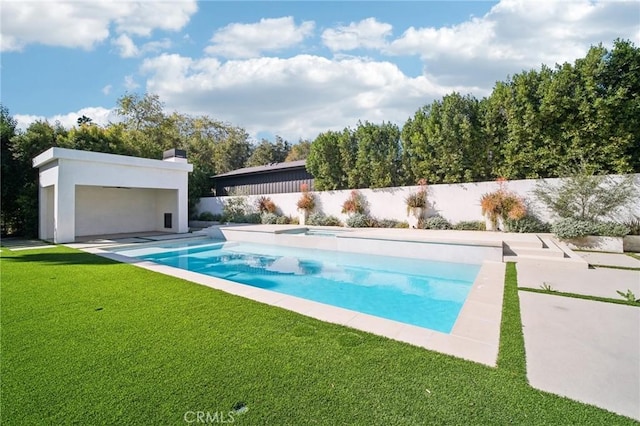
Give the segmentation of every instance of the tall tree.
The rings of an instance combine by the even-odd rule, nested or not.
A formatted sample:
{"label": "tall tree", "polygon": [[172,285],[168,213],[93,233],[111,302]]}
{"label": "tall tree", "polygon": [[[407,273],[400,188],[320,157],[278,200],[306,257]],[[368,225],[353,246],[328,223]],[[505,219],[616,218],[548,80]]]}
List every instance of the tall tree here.
{"label": "tall tree", "polygon": [[32,159],[39,154],[52,147],[59,146],[59,142],[66,136],[67,131],[58,123],[52,126],[47,121],[36,121],[29,126],[24,133],[17,134],[10,139],[12,157],[14,162],[15,182],[17,187],[12,189],[17,192],[13,214],[13,221],[16,233],[32,237],[37,236],[38,226],[38,170],[33,168]]}
{"label": "tall tree", "polygon": [[502,147],[502,165],[497,169],[500,176],[510,179],[533,178],[544,176],[546,160],[541,161],[539,156],[544,148],[544,140],[542,136],[543,125],[540,119],[539,109],[541,102],[540,97],[541,74],[532,70],[520,74],[516,74],[509,83],[510,89],[510,97],[506,100],[507,122],[507,141]]}
{"label": "tall tree", "polygon": [[403,158],[410,163],[404,167],[407,171],[406,183],[415,183],[416,179],[425,178],[432,183],[451,183],[463,181],[474,181],[486,179],[491,172],[492,145],[483,134],[480,113],[480,103],[471,95],[463,96],[457,93],[453,93],[433,102],[417,111],[413,118],[408,120],[403,128]]}
{"label": "tall tree", "polygon": [[612,50],[606,53],[603,59],[603,64],[598,71],[598,88],[603,92],[603,101],[601,105],[600,113],[603,118],[600,127],[611,160],[608,165],[607,169],[619,173],[640,172],[640,49],[630,41],[617,39]]}
{"label": "tall tree", "polygon": [[14,159],[10,148],[11,140],[16,134],[17,121],[11,116],[8,108],[0,104],[0,132],[1,148],[0,157],[1,165],[0,169],[1,177],[1,189],[0,220],[2,224],[2,233],[13,231],[16,226],[15,222],[16,214],[16,203],[19,190],[23,184],[19,177],[19,166]]}
{"label": "tall tree", "polygon": [[358,140],[355,134],[355,131],[349,128],[345,128],[338,136],[338,147],[343,174],[341,182],[341,188],[356,188],[360,187],[360,181],[357,167],[358,147]]}
{"label": "tall tree", "polygon": [[289,152],[284,160],[286,162],[292,161],[303,160],[307,158],[309,154],[311,147],[311,141],[305,140],[300,139],[298,143],[292,145]]}
{"label": "tall tree", "polygon": [[318,190],[334,190],[343,188],[342,184],[344,177],[344,171],[341,164],[339,145],[340,132],[328,131],[318,135],[318,137],[312,142],[310,152],[306,164],[306,169],[315,177],[315,188]]}
{"label": "tall tree", "polygon": [[283,162],[286,158],[290,149],[290,144],[277,135],[276,139],[273,143],[265,139],[262,140],[253,150],[245,165],[248,167]]}
{"label": "tall tree", "polygon": [[400,179],[400,148],[399,144],[400,136],[400,131],[395,124],[389,123],[375,124],[367,122],[358,124],[355,133],[358,145],[357,155],[355,168],[356,168],[357,183],[355,187],[364,188],[364,187],[375,188],[389,187],[397,185]]}
{"label": "tall tree", "polygon": [[139,156],[149,158],[160,158],[164,150],[180,147],[184,141],[180,137],[179,124],[183,116],[176,113],[168,115],[163,111],[164,106],[157,95],[147,93],[143,95],[135,94],[126,94],[117,100],[116,113],[123,119],[121,124],[125,130],[125,144],[128,145],[128,150]]}

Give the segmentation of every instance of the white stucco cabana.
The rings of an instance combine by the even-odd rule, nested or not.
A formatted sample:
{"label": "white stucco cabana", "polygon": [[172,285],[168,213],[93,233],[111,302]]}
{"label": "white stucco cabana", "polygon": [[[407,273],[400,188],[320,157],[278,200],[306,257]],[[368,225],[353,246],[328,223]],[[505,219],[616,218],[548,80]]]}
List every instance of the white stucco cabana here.
{"label": "white stucco cabana", "polygon": [[57,243],[72,242],[82,236],[158,231],[181,233],[188,232],[188,173],[194,169],[182,155],[175,155],[177,150],[165,152],[165,160],[157,160],[60,148],[54,147],[33,158],[33,166],[39,169],[39,238]]}

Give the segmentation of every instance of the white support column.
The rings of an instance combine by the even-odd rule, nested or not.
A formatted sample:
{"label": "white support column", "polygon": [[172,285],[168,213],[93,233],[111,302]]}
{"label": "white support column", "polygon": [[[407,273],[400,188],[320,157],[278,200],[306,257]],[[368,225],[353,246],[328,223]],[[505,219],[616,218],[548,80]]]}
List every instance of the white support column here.
{"label": "white support column", "polygon": [[54,206],[55,205],[54,194],[55,189],[54,184],[46,187],[39,186],[39,238],[42,240],[53,241],[55,229]]}
{"label": "white support column", "polygon": [[75,242],[75,183],[63,173],[59,173],[58,183],[55,187],[55,197],[54,208],[55,222],[56,226],[54,236],[54,242],[59,244],[64,243]]}
{"label": "white support column", "polygon": [[39,220],[38,235],[39,239],[44,240],[48,240],[47,233],[47,220],[48,214],[50,214],[47,210],[48,205],[46,189],[39,185],[39,191],[38,195],[39,201]]}
{"label": "white support column", "polygon": [[177,207],[177,219],[178,233],[186,233],[189,231],[188,220],[188,179],[185,173],[184,180],[184,184],[177,191]]}

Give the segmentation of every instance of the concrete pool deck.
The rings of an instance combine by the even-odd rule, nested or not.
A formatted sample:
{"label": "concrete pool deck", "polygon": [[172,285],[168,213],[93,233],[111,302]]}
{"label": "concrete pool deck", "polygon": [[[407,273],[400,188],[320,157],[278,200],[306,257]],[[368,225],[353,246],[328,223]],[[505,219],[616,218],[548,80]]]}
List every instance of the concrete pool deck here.
{"label": "concrete pool deck", "polygon": [[[617,304],[523,291],[519,291],[529,384],[536,388],[590,404],[633,418],[640,421],[640,307]],[[554,290],[617,299],[622,299],[616,290],[625,292],[628,288],[636,295],[640,294],[640,271],[598,268],[583,270],[564,269],[559,267],[542,269],[527,264],[517,265],[519,287],[539,288],[543,284],[551,285]],[[592,256],[598,263],[613,266],[626,262],[626,254]]]}
{"label": "concrete pool deck", "polygon": [[327,322],[333,323],[368,332],[428,349],[495,367],[498,355],[505,268],[504,263],[487,261],[483,263],[451,332],[448,334],[333,306],[243,284],[233,282],[185,270],[125,256],[96,246],[82,248],[84,251],[203,285],[235,295],[292,311]]}

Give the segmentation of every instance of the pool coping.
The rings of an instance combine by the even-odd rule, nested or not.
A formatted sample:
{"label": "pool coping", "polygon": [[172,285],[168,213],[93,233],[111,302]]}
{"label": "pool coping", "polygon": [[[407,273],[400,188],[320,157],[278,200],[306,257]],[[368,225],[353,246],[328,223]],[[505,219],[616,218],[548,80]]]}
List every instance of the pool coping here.
{"label": "pool coping", "polygon": [[[451,237],[450,233],[445,234],[431,230],[427,234],[423,230],[407,229],[385,228],[338,228],[335,238],[352,238],[372,240],[393,241],[455,245],[477,246],[484,247],[497,247],[503,249],[503,239],[488,238],[486,234],[481,236],[475,235],[471,236],[467,233],[461,233],[457,238]],[[323,230],[335,232],[337,227],[308,225],[245,225],[239,226],[229,225],[222,229],[226,231],[274,234],[278,235],[285,234],[298,234],[310,230]]]}
{"label": "pool coping", "polygon": [[152,262],[126,256],[97,247],[81,247],[80,250],[100,256],[192,282],[231,294],[288,310],[326,322],[337,324],[389,338],[416,346],[494,367],[496,366],[499,344],[504,284],[506,265],[501,262],[484,260],[451,332],[447,334],[433,330],[325,304],[256,287]]}

